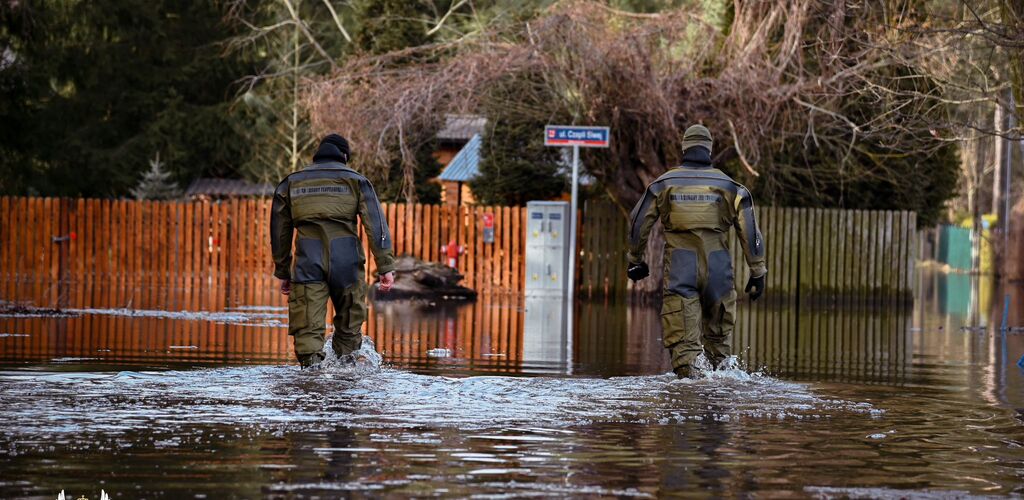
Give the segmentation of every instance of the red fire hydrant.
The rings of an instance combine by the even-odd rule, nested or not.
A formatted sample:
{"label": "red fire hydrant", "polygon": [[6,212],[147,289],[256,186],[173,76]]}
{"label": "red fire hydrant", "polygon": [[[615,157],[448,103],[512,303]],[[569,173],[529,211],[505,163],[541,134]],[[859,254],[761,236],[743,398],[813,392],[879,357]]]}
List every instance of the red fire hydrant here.
{"label": "red fire hydrant", "polygon": [[446,255],[449,267],[453,268],[457,268],[458,257],[466,252],[463,246],[457,244],[455,240],[451,240],[448,245],[441,245],[441,252]]}

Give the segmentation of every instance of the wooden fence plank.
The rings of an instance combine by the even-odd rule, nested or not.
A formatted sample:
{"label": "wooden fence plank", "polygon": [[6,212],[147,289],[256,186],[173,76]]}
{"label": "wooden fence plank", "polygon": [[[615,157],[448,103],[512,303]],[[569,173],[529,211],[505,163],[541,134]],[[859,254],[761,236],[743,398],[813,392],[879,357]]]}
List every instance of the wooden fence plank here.
{"label": "wooden fence plank", "polygon": [[49,226],[45,220],[47,213],[46,198],[36,198],[36,216],[33,220],[33,229],[31,233],[34,244],[34,251],[32,255],[33,295],[33,302],[44,306],[47,293],[47,285],[45,278],[48,268],[47,255],[50,243],[49,238]]}
{"label": "wooden fence plank", "polygon": [[82,292],[82,299],[85,303],[84,305],[92,307],[96,306],[97,302],[94,294],[95,288],[92,284],[98,281],[95,274],[96,270],[96,200],[85,200],[84,218],[85,228],[84,234],[80,237],[83,243],[82,250]]}
{"label": "wooden fence plank", "polygon": [[107,275],[107,247],[109,224],[107,220],[107,200],[95,200],[95,218],[93,234],[93,259],[94,265],[93,269],[94,275],[93,283],[94,297],[93,307],[106,307]]}
{"label": "wooden fence plank", "polygon": [[135,241],[135,252],[138,265],[135,275],[134,284],[135,293],[133,299],[133,308],[139,308],[145,307],[149,294],[149,284],[152,273],[147,271],[151,270],[152,257],[151,250],[153,225],[152,226],[151,202],[145,201],[137,203],[137,237]]}
{"label": "wooden fence plank", "polygon": [[123,288],[123,264],[126,258],[123,240],[127,222],[122,212],[124,202],[120,200],[112,200],[110,204],[111,224],[109,247],[110,247],[112,265],[110,269],[109,283],[110,291],[110,307],[117,308],[122,304]]}
{"label": "wooden fence plank", "polygon": [[413,245],[413,254],[419,258],[429,260],[424,247],[424,241],[426,237],[424,219],[423,204],[416,204],[411,206],[413,213],[414,234],[412,243]]}
{"label": "wooden fence plank", "polygon": [[[193,281],[194,271],[194,260],[193,258],[195,249],[194,240],[195,233],[194,214],[194,204],[185,202],[182,206],[181,225],[182,223],[181,262],[181,286],[183,290],[190,290],[195,285]],[[194,310],[192,294],[188,293],[183,296],[182,310]]]}
{"label": "wooden fence plank", "polygon": [[123,307],[126,301],[126,269],[124,265],[128,258],[127,245],[127,240],[130,222],[127,215],[127,200],[116,200],[113,205],[116,222],[114,234],[115,260],[116,283],[115,281],[116,290],[113,307],[118,308]]}
{"label": "wooden fence plank", "polygon": [[258,267],[255,260],[259,255],[262,246],[260,242],[265,240],[258,240],[259,232],[258,228],[255,224],[255,206],[252,199],[245,199],[244,203],[242,232],[244,240],[242,247],[243,253],[246,257],[245,262],[243,290],[244,290],[244,305],[258,305],[255,300],[255,291],[257,287],[256,278]]}
{"label": "wooden fence plank", "polygon": [[106,286],[105,279],[107,226],[104,220],[105,210],[105,200],[93,200],[91,218],[91,224],[92,228],[90,232],[91,240],[90,250],[92,279],[90,285],[92,299],[90,305],[92,307],[105,307],[104,293]]}
{"label": "wooden fence plank", "polygon": [[78,246],[80,250],[77,260],[77,271],[76,276],[78,281],[76,293],[79,307],[89,307],[95,304],[91,296],[91,284],[95,281],[92,276],[93,264],[93,208],[94,200],[87,199],[79,201],[80,227],[78,235]]}
{"label": "wooden fence plank", "polygon": [[502,293],[506,293],[512,286],[512,282],[513,268],[512,264],[513,258],[513,251],[511,245],[511,223],[512,211],[510,207],[501,207],[501,241],[500,254],[496,256],[500,271],[499,277],[501,281]]}
{"label": "wooden fence plank", "polygon": [[908,262],[908,258],[917,246],[917,234],[916,227],[911,226],[910,217],[910,212],[902,211],[901,217],[903,229],[900,236],[904,240],[900,259],[901,277],[898,285],[902,295],[912,291],[912,286],[907,286],[911,279],[914,273],[913,261]]}
{"label": "wooden fence plank", "polygon": [[28,289],[29,275],[28,271],[29,261],[29,255],[32,250],[32,244],[30,232],[28,230],[29,221],[32,216],[32,207],[31,200],[26,200],[18,210],[14,220],[14,226],[18,229],[15,233],[17,241],[14,244],[14,279],[17,284],[15,290],[19,292],[18,300],[31,300],[31,295],[24,292]]}
{"label": "wooden fence plank", "polygon": [[175,240],[175,228],[176,224],[174,207],[175,203],[169,202],[162,202],[162,217],[164,225],[163,236],[163,247],[164,254],[162,260],[161,275],[162,273],[162,283],[161,287],[164,291],[159,307],[173,310],[175,308],[174,299],[174,281],[171,274],[174,270],[175,253],[176,249]]}
{"label": "wooden fence plank", "polygon": [[10,262],[13,248],[12,242],[16,241],[11,236],[12,198],[5,196],[0,196],[0,244],[0,277],[3,281],[0,285],[0,300],[11,301],[13,297],[14,284],[11,274],[13,267]]}
{"label": "wooden fence plank", "polygon": [[103,276],[103,307],[114,307],[116,299],[115,292],[117,258],[115,250],[116,231],[117,229],[114,202],[113,200],[103,200],[103,253],[102,258],[103,264],[102,268]]}
{"label": "wooden fence plank", "polygon": [[33,255],[33,270],[35,294],[33,298],[34,303],[46,306],[46,298],[48,294],[48,284],[46,280],[49,270],[48,254],[52,243],[50,239],[51,233],[49,221],[47,220],[49,207],[47,198],[38,198],[36,207],[38,216],[34,219],[33,236],[35,243],[35,251]]}
{"label": "wooden fence plank", "polygon": [[139,277],[141,284],[141,295],[137,308],[150,308],[155,301],[154,290],[158,276],[159,266],[159,245],[158,204],[153,201],[144,201],[143,206],[144,213],[142,221],[144,236],[141,245],[141,255],[143,259],[143,266]]}
{"label": "wooden fence plank", "polygon": [[429,262],[436,262],[438,240],[435,221],[436,209],[436,205],[424,205],[423,210],[422,249],[423,259]]}
{"label": "wooden fence plank", "polygon": [[0,299],[7,301],[12,299],[14,287],[12,273],[14,267],[11,261],[15,249],[14,246],[17,240],[12,236],[13,223],[12,225],[13,212],[16,208],[15,201],[12,197],[4,196],[0,196],[0,244],[0,277],[3,281],[0,285]]}
{"label": "wooden fence plank", "polygon": [[152,297],[152,291],[154,284],[157,259],[155,246],[157,229],[156,224],[156,204],[151,201],[144,201],[142,206],[143,212],[141,220],[144,235],[140,244],[140,249],[142,260],[142,267],[139,274],[140,294],[136,307],[141,308],[149,307]]}
{"label": "wooden fence plank", "polygon": [[461,206],[455,209],[458,215],[456,219],[457,229],[459,235],[466,252],[464,256],[459,261],[459,270],[466,278],[467,283],[476,283],[473,268],[476,258],[471,229],[467,222],[472,216],[472,207],[465,206]]}
{"label": "wooden fence plank", "polygon": [[42,280],[40,278],[40,262],[41,248],[40,237],[42,232],[37,222],[43,215],[42,199],[38,198],[32,198],[31,205],[30,217],[26,222],[26,226],[31,229],[26,232],[30,250],[27,254],[27,269],[28,289],[30,292],[30,301],[36,304],[40,301],[40,289]]}
{"label": "wooden fence plank", "polygon": [[44,200],[45,223],[47,227],[43,237],[45,247],[44,272],[43,276],[44,290],[41,302],[47,306],[58,303],[56,296],[59,289],[57,275],[57,263],[60,253],[60,247],[67,242],[54,242],[52,238],[60,236],[60,212],[59,200],[49,197]]}
{"label": "wooden fence plank", "polygon": [[199,290],[203,287],[201,278],[202,274],[202,228],[203,204],[189,204],[190,208],[191,242],[191,262],[190,266],[191,270],[191,285],[193,288],[189,309],[195,311],[201,310],[201,297],[199,293],[195,293],[195,290]]}

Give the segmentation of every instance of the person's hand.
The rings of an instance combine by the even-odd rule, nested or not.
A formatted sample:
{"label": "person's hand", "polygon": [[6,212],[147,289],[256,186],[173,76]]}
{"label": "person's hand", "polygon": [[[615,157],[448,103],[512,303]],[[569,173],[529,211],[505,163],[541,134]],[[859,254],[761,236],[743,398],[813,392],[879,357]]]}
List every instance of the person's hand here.
{"label": "person's hand", "polygon": [[762,274],[761,276],[755,277],[751,276],[746,284],[745,291],[748,295],[751,301],[755,301],[763,295],[766,285],[766,274]]}
{"label": "person's hand", "polygon": [[380,281],[379,290],[382,292],[388,292],[392,287],[394,283],[394,271],[386,273],[380,276]]}
{"label": "person's hand", "polygon": [[280,292],[284,295],[289,295],[291,290],[291,283],[290,279],[280,279]]}
{"label": "person's hand", "polygon": [[638,263],[629,263],[627,269],[627,275],[629,279],[635,282],[646,278],[649,274],[649,270],[648,265],[644,262],[640,262]]}

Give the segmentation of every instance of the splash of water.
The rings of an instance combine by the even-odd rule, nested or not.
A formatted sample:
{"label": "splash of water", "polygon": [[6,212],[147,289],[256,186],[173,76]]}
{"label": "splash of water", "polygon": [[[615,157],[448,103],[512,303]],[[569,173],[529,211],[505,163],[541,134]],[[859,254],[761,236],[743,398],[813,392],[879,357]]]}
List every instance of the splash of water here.
{"label": "splash of water", "polygon": [[738,357],[734,355],[729,356],[720,362],[717,367],[701,352],[691,366],[692,371],[690,379],[681,379],[679,383],[687,384],[698,383],[702,381],[728,381],[747,382],[765,378],[767,376],[761,371],[750,372]]}
{"label": "splash of water", "polygon": [[325,342],[324,351],[325,359],[321,364],[320,371],[330,373],[360,377],[378,373],[381,369],[383,358],[376,350],[375,344],[370,337],[364,335],[359,349],[347,355],[341,356],[334,352],[331,341]]}

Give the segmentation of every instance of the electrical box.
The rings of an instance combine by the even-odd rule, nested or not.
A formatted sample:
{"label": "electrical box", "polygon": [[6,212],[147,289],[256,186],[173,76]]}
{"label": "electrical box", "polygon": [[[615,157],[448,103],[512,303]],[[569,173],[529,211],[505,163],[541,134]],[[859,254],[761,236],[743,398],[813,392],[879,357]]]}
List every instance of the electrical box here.
{"label": "electrical box", "polygon": [[526,244],[526,258],[525,295],[530,296],[539,296],[565,298],[567,281],[569,252],[569,202],[532,201],[527,204]]}

